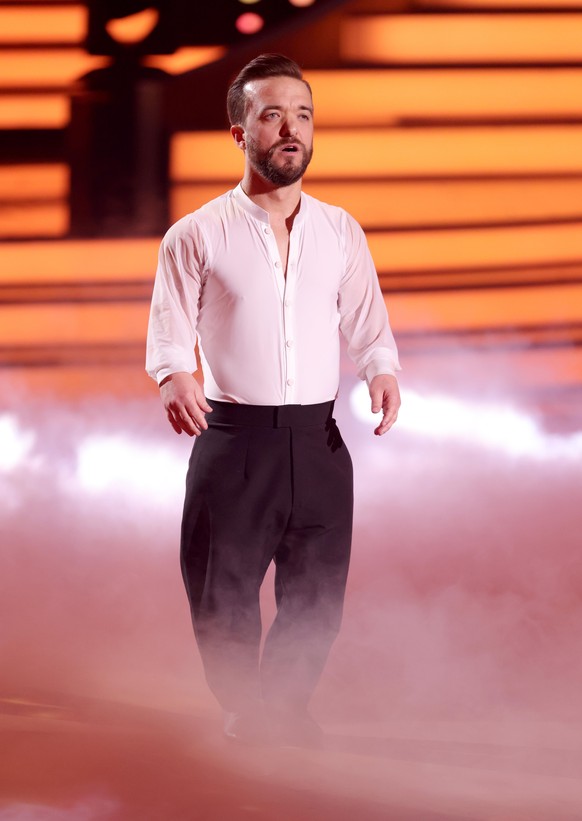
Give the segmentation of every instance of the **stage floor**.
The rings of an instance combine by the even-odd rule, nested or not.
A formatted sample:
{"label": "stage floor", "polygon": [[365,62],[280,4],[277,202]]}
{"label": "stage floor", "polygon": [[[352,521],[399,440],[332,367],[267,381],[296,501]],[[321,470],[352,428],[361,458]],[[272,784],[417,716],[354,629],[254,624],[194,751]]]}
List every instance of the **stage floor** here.
{"label": "stage floor", "polygon": [[[241,748],[223,741],[219,711],[208,693],[194,643],[179,570],[177,547],[183,483],[192,440],[175,435],[166,421],[155,388],[137,363],[102,366],[0,369],[0,493],[3,567],[0,579],[2,670],[0,678],[0,821],[316,821],[433,821],[578,821],[582,816],[582,426],[578,391],[552,385],[552,372],[540,373],[539,388],[524,384],[518,356],[491,370],[487,353],[458,350],[438,359],[420,355],[409,358],[402,373],[403,409],[397,428],[378,441],[351,367],[346,361],[336,416],[355,463],[356,495],[354,550],[343,627],[311,707],[327,733],[324,750]],[[273,613],[270,575],[263,590],[265,622]]]}

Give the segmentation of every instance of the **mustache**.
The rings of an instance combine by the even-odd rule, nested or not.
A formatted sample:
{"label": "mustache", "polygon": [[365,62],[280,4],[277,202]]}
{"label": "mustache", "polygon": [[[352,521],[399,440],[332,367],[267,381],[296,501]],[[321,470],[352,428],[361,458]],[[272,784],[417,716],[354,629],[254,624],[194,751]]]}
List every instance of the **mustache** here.
{"label": "mustache", "polygon": [[283,146],[293,145],[298,146],[305,149],[305,144],[300,140],[296,138],[290,139],[284,139],[279,141],[271,147],[270,152],[273,152],[279,148]]}

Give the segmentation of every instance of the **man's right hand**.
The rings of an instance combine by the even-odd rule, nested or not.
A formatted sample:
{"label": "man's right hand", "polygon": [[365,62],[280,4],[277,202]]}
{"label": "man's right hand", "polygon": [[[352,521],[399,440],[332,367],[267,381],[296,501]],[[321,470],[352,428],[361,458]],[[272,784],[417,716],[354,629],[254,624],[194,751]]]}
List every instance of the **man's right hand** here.
{"label": "man's right hand", "polygon": [[208,428],[204,413],[212,412],[212,408],[208,405],[201,387],[192,374],[185,372],[176,372],[165,378],[160,384],[160,395],[169,420],[176,433],[181,434],[183,430],[190,436],[196,436]]}

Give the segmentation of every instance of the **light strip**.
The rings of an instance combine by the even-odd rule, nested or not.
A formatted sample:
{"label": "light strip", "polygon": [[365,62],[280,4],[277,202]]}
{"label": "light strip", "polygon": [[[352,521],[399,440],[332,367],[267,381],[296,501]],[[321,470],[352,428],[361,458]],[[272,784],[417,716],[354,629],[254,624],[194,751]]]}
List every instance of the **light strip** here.
{"label": "light strip", "polygon": [[76,79],[89,71],[103,67],[109,64],[108,58],[88,55],[83,49],[41,49],[29,50],[8,48],[0,51],[0,88],[20,88],[67,87]]}
{"label": "light strip", "polygon": [[416,270],[460,269],[471,267],[553,264],[573,262],[582,262],[582,223],[567,224],[473,229],[420,230],[412,232],[376,232],[368,235],[368,243],[378,269],[382,272]]}
{"label": "light strip", "polygon": [[547,14],[508,14],[500,15],[475,13],[470,15],[455,14],[389,15],[372,15],[345,17],[341,22],[340,39],[340,52],[343,59],[368,63],[390,63],[409,62],[413,63],[496,62],[546,62],[577,61],[582,59],[582,14],[570,13],[557,15]]}
{"label": "light strip", "polygon": [[8,95],[0,97],[0,128],[7,129],[50,128],[64,128],[69,120],[69,100],[66,94],[52,94],[48,93],[43,95],[37,94]]}
{"label": "light strip", "polygon": [[30,44],[67,43],[75,44],[83,41],[86,35],[88,14],[87,9],[81,5],[53,6],[48,7],[35,5],[19,6],[4,6],[0,7],[0,45],[17,45],[21,43]]}
{"label": "light strip", "polygon": [[314,93],[316,126],[363,126],[396,124],[405,118],[471,118],[498,117],[513,121],[520,118],[579,117],[581,112],[582,84],[582,70],[557,68],[550,71],[537,69],[501,68],[452,70],[411,69],[328,71],[312,71],[305,73]]}
{"label": "light strip", "polygon": [[153,276],[156,267],[160,238],[144,239],[117,239],[49,241],[12,243],[0,245],[0,284],[21,284],[26,281],[31,284],[80,282],[87,281],[114,282],[119,279],[130,280],[142,280]]}

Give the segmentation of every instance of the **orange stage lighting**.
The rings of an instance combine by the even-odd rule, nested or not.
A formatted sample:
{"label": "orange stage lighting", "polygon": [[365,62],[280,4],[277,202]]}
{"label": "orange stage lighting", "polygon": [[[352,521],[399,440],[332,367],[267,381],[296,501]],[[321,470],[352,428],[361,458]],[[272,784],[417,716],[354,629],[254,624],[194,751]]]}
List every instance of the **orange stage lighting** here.
{"label": "orange stage lighting", "polygon": [[33,50],[3,49],[0,53],[0,88],[15,88],[24,87],[37,89],[44,87],[66,87],[79,77],[89,71],[109,65],[109,60],[103,57],[91,56],[78,47],[72,49],[37,49]]}
{"label": "orange stage lighting", "polygon": [[447,63],[506,62],[513,63],[525,61],[542,62],[578,61],[582,59],[582,14],[509,14],[499,15],[474,13],[469,15],[456,14],[390,15],[367,15],[347,17],[341,23],[340,52],[344,60],[368,63]]}
{"label": "orange stage lighting", "polygon": [[29,203],[20,205],[16,204],[0,204],[0,237],[30,237],[47,236],[62,237],[69,231],[70,210],[67,202],[56,202],[54,203]]}
{"label": "orange stage lighting", "polygon": [[69,170],[66,164],[24,164],[18,165],[0,166],[0,200],[8,200],[15,202],[20,200],[65,198],[68,194],[69,188]]}
{"label": "orange stage lighting", "polygon": [[451,229],[432,231],[396,232],[377,232],[369,235],[368,242],[377,267],[380,271],[457,269],[476,267],[570,263],[582,261],[582,223],[575,224],[457,230]]}
{"label": "orange stage lighting", "polygon": [[473,291],[454,291],[423,293],[390,294],[386,299],[392,323],[400,332],[446,331],[479,330],[509,328],[518,333],[521,327],[536,325],[563,323],[582,324],[582,283],[559,286],[537,286],[525,288],[514,287]]}
{"label": "orange stage lighting", "polygon": [[225,54],[226,50],[223,46],[202,46],[198,47],[184,47],[177,50],[174,54],[168,55],[154,55],[146,57],[143,61],[145,65],[163,70],[170,74],[178,74],[218,60]]}
{"label": "orange stage lighting", "polygon": [[70,119],[68,95],[47,93],[46,95],[36,94],[13,94],[0,96],[0,128],[7,129],[50,128],[64,128]]}
{"label": "orange stage lighting", "polygon": [[316,122],[318,126],[364,126],[397,124],[401,119],[446,118],[476,119],[490,117],[512,120],[535,117],[579,117],[582,113],[582,70],[557,68],[550,71],[538,69],[491,69],[410,69],[330,71],[310,71],[305,74],[314,91]]}
{"label": "orange stage lighting", "polygon": [[0,9],[0,45],[67,43],[80,43],[84,40],[87,30],[87,10],[83,5],[43,6],[33,5],[19,6],[2,5]]}
{"label": "orange stage lighting", "polygon": [[0,305],[0,347],[5,346],[21,347],[58,345],[119,344],[130,342],[144,343],[149,310],[147,303],[108,303],[102,304],[85,304],[15,305]]}
{"label": "orange stage lighting", "polygon": [[85,281],[114,282],[120,280],[139,280],[153,278],[157,260],[160,238],[147,239],[71,240],[56,242],[11,243],[0,246],[0,284],[35,283],[81,283]]}

